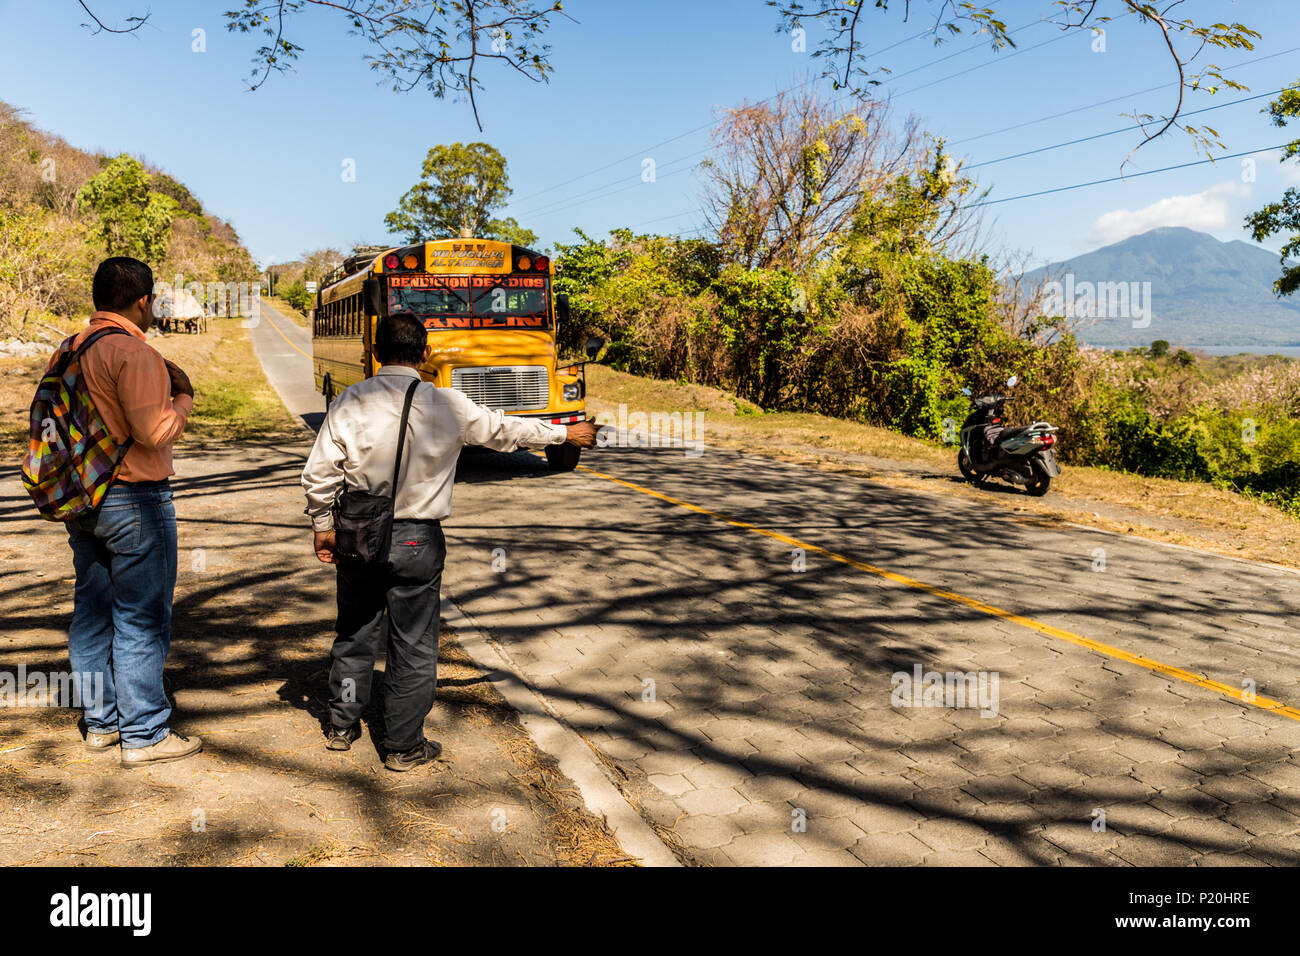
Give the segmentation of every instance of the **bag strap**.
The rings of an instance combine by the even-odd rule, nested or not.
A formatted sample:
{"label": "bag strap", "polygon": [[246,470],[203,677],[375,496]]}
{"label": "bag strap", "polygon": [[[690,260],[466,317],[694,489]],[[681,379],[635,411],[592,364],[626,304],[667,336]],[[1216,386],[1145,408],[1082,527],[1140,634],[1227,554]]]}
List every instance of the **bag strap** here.
{"label": "bag strap", "polygon": [[114,327],[110,327],[97,330],[86,337],[79,346],[74,345],[76,337],[75,333],[60,344],[57,364],[50,371],[60,376],[64,373],[74,358],[79,358],[93,344],[105,335],[114,334],[129,334],[124,330]]}
{"label": "bag strap", "polygon": [[78,346],[73,350],[78,354],[83,353],[94,343],[107,335],[116,334],[128,335],[129,334],[126,330],[111,326],[106,328],[100,329],[92,333]]}
{"label": "bag strap", "polygon": [[[112,326],[92,332],[74,351],[80,357],[89,347],[103,337],[116,334],[129,335],[128,331]],[[118,446],[119,453],[118,462],[122,461],[133,444],[134,436],[128,433],[124,442]]]}
{"label": "bag strap", "polygon": [[422,380],[418,378],[410,383],[405,395],[398,442],[390,496],[395,502],[398,488],[398,484],[409,416],[415,392]]}

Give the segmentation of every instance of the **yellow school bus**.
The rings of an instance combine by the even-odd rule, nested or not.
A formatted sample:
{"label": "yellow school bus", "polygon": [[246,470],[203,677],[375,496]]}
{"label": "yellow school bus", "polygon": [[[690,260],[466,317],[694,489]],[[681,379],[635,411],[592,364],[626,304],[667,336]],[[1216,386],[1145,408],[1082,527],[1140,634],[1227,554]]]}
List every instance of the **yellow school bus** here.
{"label": "yellow school bus", "polygon": [[[546,256],[509,243],[479,239],[447,239],[391,248],[366,247],[347,259],[321,285],[313,318],[313,360],[316,385],[329,403],[346,387],[374,374],[379,364],[373,352],[374,333],[382,317],[397,312],[412,312],[429,329],[430,358],[421,370],[422,377],[438,386],[459,389],[475,402],[515,415],[541,418],[562,425],[585,420],[585,379],[583,363],[558,362],[557,322],[568,321],[567,295],[552,295],[554,267]],[[546,448],[549,465],[555,471],[571,470],[578,462],[580,448],[566,444]]]}

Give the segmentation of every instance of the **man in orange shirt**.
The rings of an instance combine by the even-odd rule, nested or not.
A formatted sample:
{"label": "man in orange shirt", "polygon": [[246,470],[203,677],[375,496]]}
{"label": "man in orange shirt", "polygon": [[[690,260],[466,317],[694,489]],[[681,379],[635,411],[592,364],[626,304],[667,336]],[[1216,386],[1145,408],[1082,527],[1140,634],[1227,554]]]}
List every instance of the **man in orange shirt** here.
{"label": "man in orange shirt", "polygon": [[[170,622],[177,565],[176,519],[168,477],[173,474],[171,447],[183,431],[193,405],[193,389],[186,374],[148,345],[144,332],[153,324],[153,275],[147,264],[126,256],[104,260],[94,276],[92,291],[96,311],[75,344],[106,326],[122,331],[101,337],[81,357],[81,368],[90,397],[117,444],[131,443],[119,471],[97,511],[69,520],[68,531],[76,575],[74,609],[69,634],[69,660],[82,685],[87,748],[106,752],[120,743],[122,766],[131,767],[184,758],[201,751],[201,739],[179,736],[168,727],[171,708],[163,688],[163,671],[170,643]],[[102,693],[90,693],[99,679]]]}

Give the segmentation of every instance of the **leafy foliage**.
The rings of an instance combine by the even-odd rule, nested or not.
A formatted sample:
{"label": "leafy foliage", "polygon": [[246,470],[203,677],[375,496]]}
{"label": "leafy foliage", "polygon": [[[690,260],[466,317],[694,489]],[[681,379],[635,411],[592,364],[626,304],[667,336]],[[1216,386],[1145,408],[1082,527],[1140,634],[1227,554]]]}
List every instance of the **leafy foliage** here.
{"label": "leafy foliage", "polygon": [[[1250,49],[1261,34],[1240,23],[1202,23],[1172,15],[1180,0],[1162,6],[1149,0],[1037,0],[1045,20],[1066,31],[1090,31],[1101,35],[1109,24],[1128,16],[1149,29],[1162,54],[1167,56],[1178,79],[1177,101],[1167,114],[1132,113],[1143,135],[1134,151],[1172,128],[1183,130],[1200,149],[1224,148],[1217,131],[1209,127],[1194,127],[1179,121],[1188,91],[1216,92],[1220,89],[1246,89],[1211,63],[1197,70],[1194,63],[1208,49]],[[929,31],[937,44],[967,32],[986,37],[993,50],[1017,47],[1013,36],[1024,27],[1011,28],[990,5],[960,0],[861,0],[765,0],[778,13],[778,32],[801,30],[811,21],[824,29],[824,38],[812,54],[826,62],[824,74],[837,87],[862,95],[883,81],[876,74],[890,72],[884,65],[872,68],[866,59],[865,39],[869,32],[862,15],[871,7],[883,14],[901,7],[906,21],[914,8],[935,10]]]}
{"label": "leafy foliage", "polygon": [[[1295,261],[1300,255],[1300,189],[1291,186],[1281,199],[1248,216],[1245,222],[1256,242],[1261,242],[1274,235],[1285,234],[1288,238],[1281,251],[1282,273],[1273,287],[1279,296],[1291,295],[1300,289],[1300,264]],[[1279,98],[1271,103],[1268,109],[1274,125],[1284,128],[1292,118],[1300,117],[1300,81],[1283,90]],[[1300,162],[1300,138],[1284,146],[1282,161],[1295,160]]]}
{"label": "leafy foliage", "polygon": [[52,317],[79,317],[90,309],[90,278],[98,261],[108,254],[133,254],[150,263],[158,277],[170,280],[179,272],[188,280],[229,282],[254,278],[256,269],[231,226],[209,215],[186,187],[170,176],[127,155],[113,158],[88,154],[29,124],[18,109],[0,102],[0,336],[39,337]]}
{"label": "leafy foliage", "polygon": [[310,9],[333,13],[343,18],[350,34],[362,38],[369,47],[364,60],[397,91],[407,91],[421,85],[439,99],[449,94],[468,98],[481,131],[476,95],[483,85],[474,70],[484,61],[501,63],[533,81],[545,81],[550,73],[549,47],[544,38],[553,15],[563,15],[561,2],[536,3],[525,0],[356,0],[343,4],[330,0],[245,0],[241,6],[225,11],[229,31],[263,35],[267,41],[254,52],[253,89],[257,89],[273,72],[286,72],[304,49],[286,35],[286,25]]}
{"label": "leafy foliage", "polygon": [[420,181],[402,196],[396,209],[386,215],[385,221],[391,231],[404,236],[407,243],[467,235],[507,241],[523,246],[535,245],[536,235],[520,226],[513,218],[495,219],[492,215],[510,196],[506,161],[500,152],[486,143],[455,144],[431,147],[423,163]]}
{"label": "leafy foliage", "polygon": [[172,221],[181,213],[181,204],[169,194],[152,189],[153,178],[140,161],[124,153],[107,162],[104,170],[85,184],[78,195],[79,209],[97,216],[92,233],[110,254],[132,256],[146,262],[157,262],[165,256],[171,236]]}

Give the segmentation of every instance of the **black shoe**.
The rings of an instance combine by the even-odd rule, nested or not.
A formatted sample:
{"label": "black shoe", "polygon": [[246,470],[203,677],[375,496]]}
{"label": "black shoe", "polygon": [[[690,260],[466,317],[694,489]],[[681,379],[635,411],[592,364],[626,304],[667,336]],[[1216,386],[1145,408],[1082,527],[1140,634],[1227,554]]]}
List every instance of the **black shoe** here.
{"label": "black shoe", "polygon": [[331,750],[338,751],[350,751],[351,744],[361,737],[361,730],[358,724],[349,728],[343,729],[332,727],[328,733],[326,747]]}
{"label": "black shoe", "polygon": [[438,758],[442,751],[441,744],[436,741],[426,740],[421,744],[408,751],[399,753],[395,752],[387,755],[384,762],[388,769],[399,772],[408,771],[415,767]]}

